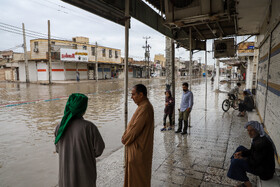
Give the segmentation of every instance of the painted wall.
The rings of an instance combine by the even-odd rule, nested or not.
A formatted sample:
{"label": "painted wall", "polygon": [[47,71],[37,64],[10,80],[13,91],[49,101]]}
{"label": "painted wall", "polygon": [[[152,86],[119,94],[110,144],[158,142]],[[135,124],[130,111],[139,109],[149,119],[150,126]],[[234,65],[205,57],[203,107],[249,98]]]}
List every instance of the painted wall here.
{"label": "painted wall", "polygon": [[[280,10],[280,1],[274,0],[272,2],[272,10],[270,19],[265,21],[262,27],[260,35],[258,36],[259,48],[259,53],[258,72],[257,76],[258,82],[257,86],[256,103],[260,116],[263,120],[266,128],[269,134],[274,142],[279,154],[280,152],[280,115],[279,111],[280,103]],[[280,163],[280,160],[277,162]]]}
{"label": "painted wall", "polygon": [[64,62],[52,62],[52,80],[65,80],[64,69]]}
{"label": "painted wall", "polygon": [[64,65],[65,69],[65,80],[76,80],[76,63],[66,63],[65,61]]}
{"label": "painted wall", "polygon": [[88,78],[88,70],[87,63],[78,63],[78,71],[80,74],[80,80],[87,80]]}
{"label": "painted wall", "polygon": [[271,50],[270,61],[268,65],[268,84],[267,91],[266,106],[265,111],[264,122],[266,125],[272,138],[276,143],[276,146],[279,153],[280,153],[280,122],[279,124],[280,118],[280,84],[280,24],[279,24],[272,34]]}
{"label": "painted wall", "polygon": [[26,80],[25,65],[24,63],[19,63],[19,81],[21,82],[25,82]]}
{"label": "painted wall", "polygon": [[46,63],[44,62],[38,62],[37,65],[37,71],[38,77],[38,81],[47,81],[48,79],[48,68]]}
{"label": "painted wall", "polygon": [[29,74],[29,78],[31,82],[37,82],[38,79],[37,74],[37,64],[34,62],[29,62],[28,64]]}

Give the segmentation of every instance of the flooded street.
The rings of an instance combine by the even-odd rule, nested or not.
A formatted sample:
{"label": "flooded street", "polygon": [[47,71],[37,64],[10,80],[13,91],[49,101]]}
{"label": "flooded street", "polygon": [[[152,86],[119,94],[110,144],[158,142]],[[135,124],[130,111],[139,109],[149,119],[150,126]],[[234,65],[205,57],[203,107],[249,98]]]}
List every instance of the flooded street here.
{"label": "flooded street", "polygon": [[[64,109],[68,96],[72,93],[85,93],[89,98],[89,103],[87,111],[84,118],[94,123],[98,127],[105,142],[106,146],[104,153],[98,160],[102,160],[121,148],[122,146],[120,140],[124,130],[123,110],[124,100],[122,80],[111,80],[106,81],[65,84],[55,84],[51,86],[45,85],[17,83],[0,83],[0,165],[0,187],[13,186],[56,186],[58,179],[58,156],[55,152],[53,131],[55,127],[60,121],[63,115]],[[129,88],[136,84],[141,83],[146,85],[148,89],[148,96],[154,107],[155,115],[155,123],[157,126],[162,125],[164,102],[165,79],[161,78],[151,79],[152,80],[138,79],[132,79],[129,83]],[[205,84],[204,79],[197,79],[193,81],[192,90],[194,94],[194,100],[195,104],[193,110],[205,113],[205,99],[204,94]],[[221,112],[221,104],[226,94],[213,92],[213,87],[209,80],[208,90],[209,94],[208,99],[209,112]],[[178,108],[181,97],[181,85],[183,79],[177,80],[176,87],[176,108]],[[129,120],[137,107],[129,96],[128,117]],[[196,121],[203,117],[202,115],[192,115],[192,120]],[[231,85],[225,84],[221,86],[221,90],[228,90]]]}

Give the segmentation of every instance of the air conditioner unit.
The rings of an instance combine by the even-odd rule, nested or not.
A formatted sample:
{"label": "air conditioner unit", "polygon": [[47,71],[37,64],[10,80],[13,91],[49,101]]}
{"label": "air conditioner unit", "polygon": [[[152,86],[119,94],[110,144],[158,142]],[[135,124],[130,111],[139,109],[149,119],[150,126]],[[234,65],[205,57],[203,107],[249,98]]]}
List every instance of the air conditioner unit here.
{"label": "air conditioner unit", "polygon": [[234,42],[234,38],[228,38],[230,39],[216,40],[214,42],[214,58],[219,58],[234,57],[236,53]]}
{"label": "air conditioner unit", "polygon": [[34,50],[33,51],[37,53],[38,51],[39,53],[39,49],[38,48],[34,48]]}
{"label": "air conditioner unit", "polygon": [[224,7],[224,1],[222,0],[217,0],[213,1],[209,0],[174,0],[176,1],[165,0],[164,5],[165,3],[165,7],[166,23],[170,23],[181,20],[187,23],[190,23],[204,20],[209,19],[209,15],[219,14],[225,12]]}

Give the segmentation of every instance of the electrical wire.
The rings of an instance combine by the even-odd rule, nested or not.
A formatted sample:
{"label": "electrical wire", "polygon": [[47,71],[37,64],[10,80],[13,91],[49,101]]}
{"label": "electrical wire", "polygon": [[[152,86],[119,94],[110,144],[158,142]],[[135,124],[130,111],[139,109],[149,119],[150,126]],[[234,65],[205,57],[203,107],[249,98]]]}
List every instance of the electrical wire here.
{"label": "electrical wire", "polygon": [[2,50],[2,51],[6,51],[15,50],[15,49],[23,47],[23,44],[18,44],[20,45],[17,45],[11,48]]}
{"label": "electrical wire", "polygon": [[[22,32],[22,28],[20,27],[15,26],[1,22],[0,21],[0,26],[5,28],[8,29],[9,29],[17,31]],[[35,31],[29,30],[30,29],[25,29],[26,34],[28,34],[38,37],[45,37],[45,38],[49,36],[46,34]],[[69,40],[67,39],[62,37],[52,36],[50,37],[55,38],[63,40]]]}

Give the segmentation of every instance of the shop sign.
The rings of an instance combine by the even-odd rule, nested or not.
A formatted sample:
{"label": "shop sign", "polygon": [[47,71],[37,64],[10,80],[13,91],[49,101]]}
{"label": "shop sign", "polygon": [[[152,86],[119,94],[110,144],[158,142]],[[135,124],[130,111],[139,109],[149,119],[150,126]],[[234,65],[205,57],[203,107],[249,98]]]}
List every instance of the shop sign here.
{"label": "shop sign", "polygon": [[60,51],[60,60],[63,61],[67,61],[84,62],[88,62],[88,52],[87,50],[83,50],[71,49],[61,48]]}

